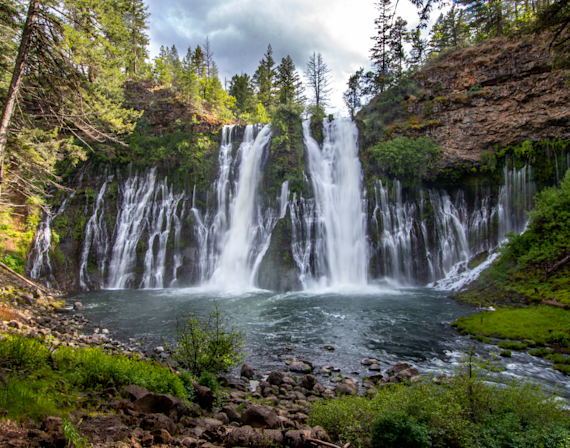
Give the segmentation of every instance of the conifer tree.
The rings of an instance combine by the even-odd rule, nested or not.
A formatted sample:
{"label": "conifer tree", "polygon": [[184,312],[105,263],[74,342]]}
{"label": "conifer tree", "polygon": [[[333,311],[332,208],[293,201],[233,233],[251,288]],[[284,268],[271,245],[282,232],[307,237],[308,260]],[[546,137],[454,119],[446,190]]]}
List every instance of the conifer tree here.
{"label": "conifer tree", "polygon": [[149,38],[147,33],[148,27],[148,20],[149,14],[143,0],[122,0],[121,5],[124,11],[123,16],[123,20],[127,30],[126,42],[125,44],[126,54],[125,63],[127,71],[136,75],[139,67],[143,64],[148,55],[147,47],[149,43]]}
{"label": "conifer tree", "polygon": [[232,77],[228,93],[235,98],[235,108],[241,113],[249,113],[254,109],[255,103],[255,98],[251,79],[248,74],[237,75],[237,74]]}
{"label": "conifer tree", "polygon": [[267,50],[256,71],[253,76],[253,82],[256,87],[258,100],[263,104],[266,109],[272,108],[270,107],[274,105],[276,99],[275,84],[276,73],[275,64],[273,57],[273,51],[271,45],[268,45]]}
{"label": "conifer tree", "polygon": [[195,73],[198,78],[202,78],[206,76],[205,56],[199,44],[194,51],[191,59],[193,68]]}
{"label": "conifer tree", "polygon": [[425,59],[428,47],[428,40],[421,38],[421,28],[418,26],[409,32],[407,38],[407,42],[411,44],[411,48],[409,58],[408,60],[409,68],[414,69],[419,68]]}
{"label": "conifer tree", "polygon": [[391,31],[389,43],[390,52],[391,52],[390,58],[392,62],[392,69],[393,75],[396,81],[399,81],[402,77],[406,60],[406,55],[404,45],[408,35],[407,30],[407,22],[399,16],[391,27]]}
{"label": "conifer tree", "polygon": [[375,43],[371,50],[371,56],[370,58],[374,68],[374,74],[368,77],[371,90],[382,92],[390,85],[391,81],[390,65],[391,61],[390,52],[390,35],[392,28],[391,22],[392,18],[392,9],[391,0],[379,0],[376,5],[379,13],[377,18],[375,19],[376,35],[372,38]]}
{"label": "conifer tree", "polygon": [[276,83],[278,90],[278,98],[280,104],[296,103],[300,104],[304,104],[305,100],[304,94],[304,87],[300,76],[297,71],[292,59],[289,55],[283,59],[277,69],[277,76]]}

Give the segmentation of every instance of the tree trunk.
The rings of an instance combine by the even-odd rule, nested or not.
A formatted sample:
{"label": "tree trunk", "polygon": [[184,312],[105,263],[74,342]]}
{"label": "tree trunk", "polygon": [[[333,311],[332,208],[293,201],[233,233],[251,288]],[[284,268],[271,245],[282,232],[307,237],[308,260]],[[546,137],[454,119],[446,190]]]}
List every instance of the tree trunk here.
{"label": "tree trunk", "polygon": [[34,31],[34,25],[37,19],[37,15],[39,7],[39,0],[31,0],[29,6],[26,20],[22,34],[17,57],[15,63],[5,105],[2,111],[2,117],[0,123],[0,196],[1,194],[1,186],[4,179],[4,160],[9,130],[21,84],[22,79],[26,65],[26,62],[30,51],[31,41]]}

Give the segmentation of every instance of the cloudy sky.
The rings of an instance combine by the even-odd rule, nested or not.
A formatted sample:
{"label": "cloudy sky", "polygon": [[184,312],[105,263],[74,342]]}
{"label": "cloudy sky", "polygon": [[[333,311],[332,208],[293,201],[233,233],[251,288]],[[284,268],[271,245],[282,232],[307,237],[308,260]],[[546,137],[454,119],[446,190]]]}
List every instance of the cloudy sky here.
{"label": "cloudy sky", "polygon": [[[209,37],[222,82],[237,73],[253,74],[269,44],[273,47],[275,61],[279,63],[283,57],[290,55],[298,69],[303,71],[312,52],[321,53],[331,72],[331,112],[345,112],[342,96],[349,76],[361,67],[369,67],[368,59],[374,33],[374,19],[376,15],[374,0],[255,0],[145,0],[149,7],[150,17],[151,58],[157,55],[161,45],[168,46],[175,44],[181,57],[185,55],[189,45],[193,49]],[[408,21],[409,29],[418,23],[416,8],[407,0],[400,0],[397,13]]]}

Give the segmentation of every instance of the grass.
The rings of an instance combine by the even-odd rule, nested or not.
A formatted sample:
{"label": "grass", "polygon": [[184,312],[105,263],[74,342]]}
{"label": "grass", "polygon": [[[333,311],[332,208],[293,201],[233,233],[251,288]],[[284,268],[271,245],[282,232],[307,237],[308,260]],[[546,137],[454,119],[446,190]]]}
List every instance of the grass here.
{"label": "grass", "polygon": [[531,340],[539,345],[543,345],[551,339],[551,333],[558,332],[567,335],[570,329],[570,312],[564,309],[546,306],[529,306],[531,307],[511,309],[506,308],[491,312],[487,312],[460,318],[452,325],[462,332],[481,336],[522,341]]}
{"label": "grass", "polygon": [[400,384],[387,387],[380,387],[372,397],[348,397],[317,403],[313,406],[308,424],[322,426],[336,443],[341,446],[348,442],[356,448],[423,447],[534,447],[538,446],[563,447],[570,439],[570,418],[560,403],[556,402],[538,386],[519,382],[507,383],[505,387],[488,383],[486,374],[476,365],[472,365],[471,376],[464,362],[457,373],[448,383],[437,385],[428,380],[409,386]]}
{"label": "grass", "polygon": [[151,391],[161,393],[169,393],[184,399],[189,396],[182,381],[166,367],[121,355],[108,355],[98,348],[76,349],[64,346],[55,352],[51,352],[40,341],[19,336],[8,336],[0,342],[0,367],[5,373],[4,387],[0,387],[0,408],[8,410],[8,418],[19,420],[26,417],[38,420],[49,415],[64,416],[80,404],[79,392],[100,391],[108,387],[120,388],[126,385],[133,384],[145,387]]}

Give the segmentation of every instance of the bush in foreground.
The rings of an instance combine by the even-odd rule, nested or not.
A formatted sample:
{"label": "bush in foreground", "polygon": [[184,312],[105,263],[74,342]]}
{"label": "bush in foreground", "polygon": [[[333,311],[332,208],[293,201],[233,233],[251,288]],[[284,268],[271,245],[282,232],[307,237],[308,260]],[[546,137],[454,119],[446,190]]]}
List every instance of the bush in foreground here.
{"label": "bush in foreground", "polygon": [[350,442],[352,446],[364,448],[437,447],[493,448],[514,447],[522,448],[547,447],[557,448],[570,447],[570,417],[559,403],[536,385],[516,382],[500,385],[488,383],[483,370],[473,362],[467,361],[455,377],[439,385],[426,381],[409,386],[403,384],[380,387],[372,397],[348,397],[316,404],[311,412],[309,425],[322,425],[330,436],[340,444]]}
{"label": "bush in foreground", "polygon": [[215,301],[214,308],[205,320],[191,313],[177,323],[177,345],[174,349],[174,358],[194,375],[199,376],[205,372],[213,374],[228,371],[229,368],[242,362],[245,356],[242,352],[244,344],[244,333],[230,326],[227,319],[223,317],[219,305]]}

